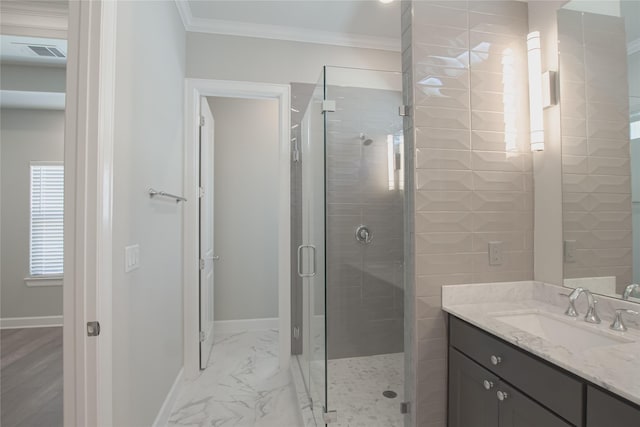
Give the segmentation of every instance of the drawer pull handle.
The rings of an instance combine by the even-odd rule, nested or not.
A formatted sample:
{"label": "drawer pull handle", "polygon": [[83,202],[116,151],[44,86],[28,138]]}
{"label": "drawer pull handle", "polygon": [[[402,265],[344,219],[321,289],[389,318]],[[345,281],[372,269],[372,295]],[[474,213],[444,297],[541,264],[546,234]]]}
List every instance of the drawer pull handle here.
{"label": "drawer pull handle", "polygon": [[491,390],[489,389],[493,388],[494,384],[493,382],[488,380],[484,380],[483,383],[483,385],[486,390]]}
{"label": "drawer pull handle", "polygon": [[499,356],[492,355],[490,358],[491,363],[494,365],[499,365],[502,361],[501,357]]}
{"label": "drawer pull handle", "polygon": [[506,392],[501,391],[497,391],[497,396],[498,400],[503,401],[507,399],[508,397],[508,393]]}

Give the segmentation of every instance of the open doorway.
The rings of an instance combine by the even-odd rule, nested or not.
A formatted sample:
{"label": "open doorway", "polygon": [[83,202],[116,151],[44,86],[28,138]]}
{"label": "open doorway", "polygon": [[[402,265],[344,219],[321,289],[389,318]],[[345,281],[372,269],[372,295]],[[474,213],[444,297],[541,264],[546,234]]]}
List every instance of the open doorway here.
{"label": "open doorway", "polygon": [[273,331],[274,356],[277,363],[278,329],[278,252],[273,250],[278,246],[278,147],[279,141],[278,100],[219,97],[202,97],[200,127],[200,197],[199,215],[200,239],[200,369],[206,369],[210,356],[214,340],[223,340],[227,335],[255,331]]}
{"label": "open doorway", "polygon": [[63,327],[64,180],[65,100],[67,41],[62,39],[20,36],[3,33],[0,37],[0,72],[2,76],[0,103],[0,207],[0,295],[0,340],[2,399],[1,426],[63,426]]}
{"label": "open doorway", "polygon": [[[291,338],[290,333],[290,205],[290,167],[289,162],[290,136],[289,85],[193,79],[186,79],[185,154],[185,197],[190,200],[199,200],[202,193],[200,182],[200,134],[203,98],[219,98],[226,106],[216,108],[215,102],[207,101],[212,112],[215,129],[214,133],[227,132],[230,146],[236,159],[233,163],[220,153],[217,139],[214,143],[215,172],[214,203],[217,212],[214,229],[215,241],[222,240],[228,249],[216,247],[214,269],[213,314],[213,335],[222,331],[232,332],[238,328],[249,330],[266,325],[271,328],[277,325],[278,366],[285,371],[289,367]],[[207,340],[207,332],[201,333],[200,274],[201,270],[200,203],[186,203],[184,213],[184,339],[185,379],[195,380],[201,372],[201,337]],[[253,122],[240,114],[236,124],[227,128],[216,115],[217,108],[220,114],[231,111],[231,104],[237,104],[235,110],[242,112],[243,102],[272,101],[277,105],[277,113],[274,117],[277,141],[270,150],[277,162],[277,172],[271,172],[271,182],[257,182],[252,172],[257,164],[266,159],[258,151],[252,151],[237,138],[241,130],[248,131],[255,127]],[[257,274],[247,281],[253,284],[237,293],[233,288],[234,275],[241,275],[265,261],[276,274],[276,287],[260,290],[262,278]],[[242,187],[255,189],[264,184],[271,186],[269,200],[262,202],[263,192],[255,192],[243,198],[241,193],[233,190]],[[247,256],[268,227],[273,239],[255,255]],[[270,314],[265,315],[266,311],[253,311],[258,314],[248,315],[246,311],[263,306],[268,294],[272,307]],[[234,233],[225,223],[225,214],[241,220]],[[268,226],[259,221],[257,226],[245,217],[250,214],[268,218]],[[262,137],[249,135],[247,141],[257,140]],[[264,204],[269,201],[269,213],[264,212]],[[224,204],[237,207],[226,211]],[[266,317],[274,314],[273,305],[277,307],[275,317]],[[236,296],[230,299],[229,292],[236,292]],[[221,173],[225,178],[216,178]]]}

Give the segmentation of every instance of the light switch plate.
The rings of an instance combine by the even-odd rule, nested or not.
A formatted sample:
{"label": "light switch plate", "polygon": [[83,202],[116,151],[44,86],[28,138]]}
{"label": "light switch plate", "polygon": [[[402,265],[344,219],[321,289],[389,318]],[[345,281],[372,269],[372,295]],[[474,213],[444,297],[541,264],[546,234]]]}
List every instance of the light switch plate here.
{"label": "light switch plate", "polygon": [[140,246],[137,244],[136,244],[125,247],[125,272],[129,272],[136,269],[140,267]]}
{"label": "light switch plate", "polygon": [[567,263],[575,263],[576,261],[576,240],[565,240],[564,243],[564,262]]}
{"label": "light switch plate", "polygon": [[503,261],[503,241],[492,241],[488,243],[489,249],[489,265],[502,265]]}

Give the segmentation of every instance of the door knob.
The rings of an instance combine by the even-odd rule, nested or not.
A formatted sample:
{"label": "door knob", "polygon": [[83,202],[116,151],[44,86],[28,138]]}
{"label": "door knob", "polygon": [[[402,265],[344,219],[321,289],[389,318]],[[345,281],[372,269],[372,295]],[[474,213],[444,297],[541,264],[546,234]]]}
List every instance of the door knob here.
{"label": "door knob", "polygon": [[484,380],[483,383],[483,385],[486,390],[491,390],[489,389],[493,388],[494,384],[493,382],[488,380]]}
{"label": "door knob", "polygon": [[499,356],[492,355],[490,358],[491,363],[494,365],[499,365],[502,361],[501,357]]}

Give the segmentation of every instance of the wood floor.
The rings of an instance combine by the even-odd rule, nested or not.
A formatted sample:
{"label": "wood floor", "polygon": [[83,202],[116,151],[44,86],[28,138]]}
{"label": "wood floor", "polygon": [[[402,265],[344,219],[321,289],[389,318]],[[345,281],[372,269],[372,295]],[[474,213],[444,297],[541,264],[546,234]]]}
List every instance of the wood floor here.
{"label": "wood floor", "polygon": [[0,417],[0,426],[5,427],[57,427],[63,425],[63,388],[62,327],[57,327],[39,328],[9,329],[0,330],[0,382],[1,386]]}

